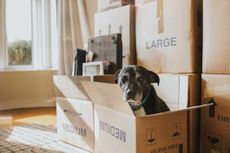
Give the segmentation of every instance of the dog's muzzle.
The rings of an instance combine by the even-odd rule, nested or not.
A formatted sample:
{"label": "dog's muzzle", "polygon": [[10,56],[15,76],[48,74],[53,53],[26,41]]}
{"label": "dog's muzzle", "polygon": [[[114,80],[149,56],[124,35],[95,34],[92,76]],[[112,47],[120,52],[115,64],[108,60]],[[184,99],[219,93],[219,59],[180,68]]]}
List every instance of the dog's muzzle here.
{"label": "dog's muzzle", "polygon": [[128,89],[126,95],[127,98],[125,99],[135,99],[136,95],[136,92],[133,90]]}
{"label": "dog's muzzle", "polygon": [[123,100],[124,101],[130,103],[132,105],[139,105],[141,103],[142,95],[142,94],[136,92],[136,91],[128,89],[125,93],[124,91]]}

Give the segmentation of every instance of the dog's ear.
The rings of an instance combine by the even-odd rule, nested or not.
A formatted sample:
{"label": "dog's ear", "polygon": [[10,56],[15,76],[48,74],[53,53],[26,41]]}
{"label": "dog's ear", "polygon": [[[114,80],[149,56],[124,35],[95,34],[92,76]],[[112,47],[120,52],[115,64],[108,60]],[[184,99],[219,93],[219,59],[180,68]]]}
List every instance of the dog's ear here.
{"label": "dog's ear", "polygon": [[118,83],[118,80],[121,69],[119,69],[119,71],[118,69],[114,75],[114,79],[115,83]]}
{"label": "dog's ear", "polygon": [[160,79],[158,75],[158,74],[155,73],[151,71],[149,71],[151,82],[152,83],[157,83],[159,86],[160,80]]}

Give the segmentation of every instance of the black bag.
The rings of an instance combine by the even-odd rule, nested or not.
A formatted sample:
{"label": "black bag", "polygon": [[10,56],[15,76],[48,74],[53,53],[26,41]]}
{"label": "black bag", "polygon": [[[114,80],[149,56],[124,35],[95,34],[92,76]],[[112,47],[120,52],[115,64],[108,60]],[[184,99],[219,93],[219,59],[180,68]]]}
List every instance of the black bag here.
{"label": "black bag", "polygon": [[77,48],[75,51],[74,63],[73,68],[73,76],[78,75],[82,75],[83,69],[82,71],[82,66],[84,62],[85,64],[86,60],[87,51],[82,49]]}

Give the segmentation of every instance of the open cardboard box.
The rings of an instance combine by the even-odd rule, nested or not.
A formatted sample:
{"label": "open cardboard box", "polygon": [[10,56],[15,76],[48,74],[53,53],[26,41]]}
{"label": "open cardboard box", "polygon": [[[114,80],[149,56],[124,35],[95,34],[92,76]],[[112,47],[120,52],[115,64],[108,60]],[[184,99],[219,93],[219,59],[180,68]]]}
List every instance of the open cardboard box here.
{"label": "open cardboard box", "polygon": [[188,112],[186,108],[192,106],[199,104],[199,88],[200,75],[172,75],[162,74],[160,77],[161,82],[159,87],[155,86],[156,91],[160,97],[168,102],[169,106],[172,111],[168,112],[138,117],[135,117],[129,105],[122,101],[122,94],[119,86],[112,84],[89,82],[81,82],[85,90],[94,104],[95,147],[95,152],[104,153],[144,153],[166,152],[179,153],[192,152],[198,149],[196,144],[191,144],[198,142],[198,124],[194,121],[198,122],[194,110]]}
{"label": "open cardboard box", "polygon": [[[170,108],[170,110],[176,110],[185,109],[192,106],[196,106],[200,104],[201,92],[201,76],[198,74],[159,74],[160,80],[160,85],[154,84],[155,89],[159,97],[161,97],[167,104]],[[195,110],[190,110],[188,113],[188,118],[187,122],[188,126],[188,152],[191,153],[195,153],[199,151],[199,125],[199,110],[197,109]]]}
{"label": "open cardboard box", "polygon": [[82,149],[86,150],[90,152],[94,152],[94,124],[93,107],[93,103],[90,101],[88,96],[81,84],[80,81],[92,81],[112,83],[114,82],[113,75],[93,76],[94,77],[86,76],[70,76],[58,75],[53,78],[56,88],[57,102],[56,106],[57,112],[57,133],[59,138],[63,141],[69,143],[78,147]]}
{"label": "open cardboard box", "polygon": [[[63,141],[67,142],[91,152],[112,152],[110,148],[112,144],[115,153],[124,152],[126,153],[131,152],[158,152],[162,151],[173,152],[187,152],[188,149],[192,153],[197,149],[196,143],[198,142],[197,115],[197,110],[187,112],[186,110],[180,111],[182,109],[199,104],[200,75],[193,74],[185,75],[160,74],[160,86],[154,85],[158,95],[168,104],[172,112],[163,113],[141,117],[135,117],[130,109],[128,104],[121,101],[121,92],[118,86],[114,84],[95,83],[91,82],[93,78],[87,77],[77,77],[55,76],[54,79],[55,84],[59,91],[57,92],[59,97],[57,101],[57,113],[58,135]],[[108,77],[94,77],[93,81],[109,82],[113,82],[112,78],[108,79]],[[80,83],[83,81],[91,81],[87,82]],[[177,135],[179,131],[181,135]],[[114,133],[107,133],[109,132],[116,132]]]}
{"label": "open cardboard box", "polygon": [[162,151],[173,152],[178,153],[187,152],[187,111],[176,111],[172,112],[162,113],[140,117],[135,117],[128,103],[124,103],[121,99],[122,94],[120,89],[117,85],[113,84],[109,84],[92,82],[82,82],[83,87],[84,87],[94,104],[94,115],[95,137],[95,152],[102,153],[152,153]]}

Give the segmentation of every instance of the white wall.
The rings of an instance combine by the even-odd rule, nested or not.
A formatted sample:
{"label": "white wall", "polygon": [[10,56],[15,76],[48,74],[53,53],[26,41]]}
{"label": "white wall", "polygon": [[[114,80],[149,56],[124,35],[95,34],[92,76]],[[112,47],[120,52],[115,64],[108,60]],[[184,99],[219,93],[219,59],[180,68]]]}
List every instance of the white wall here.
{"label": "white wall", "polygon": [[53,97],[55,97],[55,91],[53,81],[53,76],[55,73],[55,71],[49,71],[51,70],[47,71],[16,71],[4,72],[0,72],[0,110],[19,108],[32,107],[34,107],[55,106],[55,103],[48,103],[47,101]]}

